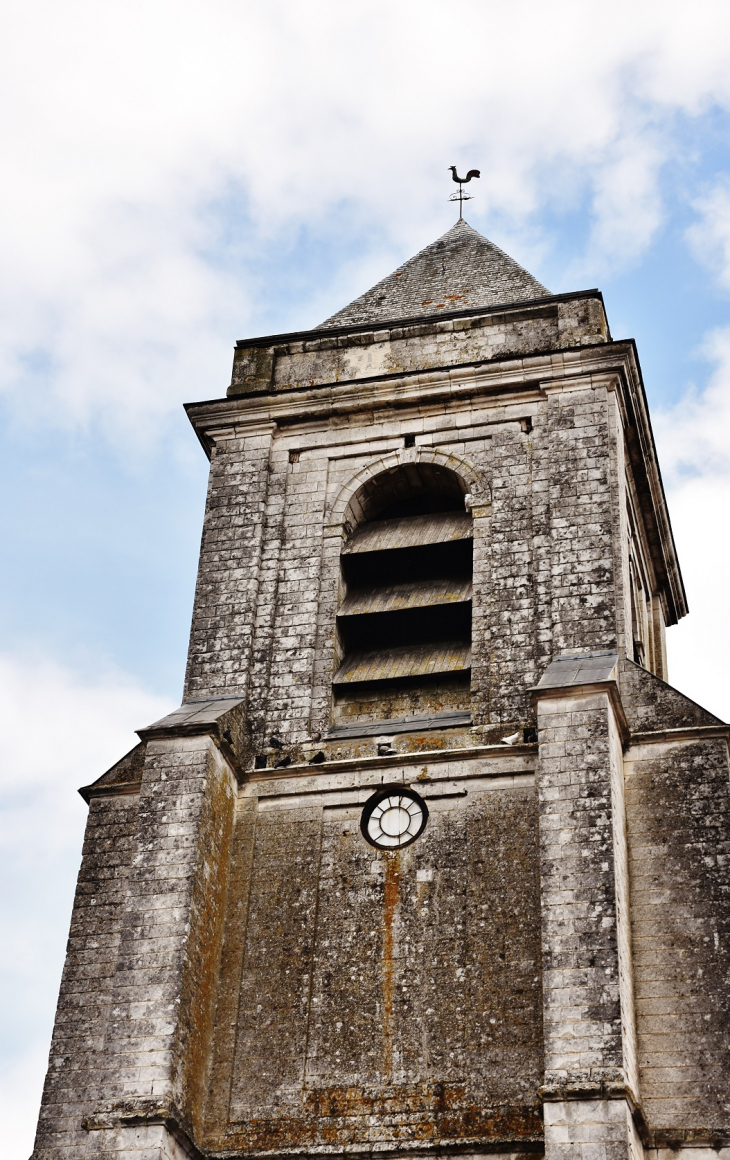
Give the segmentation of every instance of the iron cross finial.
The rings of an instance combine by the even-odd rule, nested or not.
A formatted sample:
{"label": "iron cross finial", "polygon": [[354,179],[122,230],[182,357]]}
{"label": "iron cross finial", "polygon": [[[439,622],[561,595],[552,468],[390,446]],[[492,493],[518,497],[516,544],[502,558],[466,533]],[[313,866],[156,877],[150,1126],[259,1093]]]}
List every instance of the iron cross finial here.
{"label": "iron cross finial", "polygon": [[452,194],[449,199],[451,201],[459,201],[460,211],[459,220],[463,220],[463,201],[467,200],[471,200],[471,195],[464,193],[462,187],[473,178],[480,178],[480,171],[476,169],[470,169],[465,177],[459,177],[457,173],[457,167],[452,165],[449,168],[452,174],[453,181],[459,185],[459,190],[458,194]]}

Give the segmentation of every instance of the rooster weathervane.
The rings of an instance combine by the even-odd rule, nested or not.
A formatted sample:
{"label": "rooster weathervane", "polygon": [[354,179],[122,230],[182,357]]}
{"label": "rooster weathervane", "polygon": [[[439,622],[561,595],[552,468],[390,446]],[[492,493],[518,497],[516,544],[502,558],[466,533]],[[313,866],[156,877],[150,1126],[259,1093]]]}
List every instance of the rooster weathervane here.
{"label": "rooster weathervane", "polygon": [[452,174],[453,181],[459,185],[459,192],[451,195],[449,200],[454,202],[458,200],[460,208],[459,220],[463,220],[463,201],[472,199],[470,195],[463,192],[463,184],[467,183],[473,178],[480,178],[480,171],[476,169],[470,169],[465,177],[459,177],[457,173],[457,167],[452,165],[449,168]]}

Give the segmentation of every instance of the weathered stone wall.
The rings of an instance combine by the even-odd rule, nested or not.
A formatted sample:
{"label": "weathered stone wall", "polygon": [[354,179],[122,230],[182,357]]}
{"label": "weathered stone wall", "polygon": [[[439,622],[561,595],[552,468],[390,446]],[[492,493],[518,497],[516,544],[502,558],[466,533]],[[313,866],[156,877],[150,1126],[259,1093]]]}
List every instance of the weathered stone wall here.
{"label": "weathered stone wall", "polygon": [[561,695],[542,693],[538,707],[539,767],[538,790],[540,801],[546,1084],[558,1096],[565,1087],[580,1087],[587,1093],[600,1094],[605,1084],[637,1090],[634,1023],[628,943],[627,880],[626,851],[624,838],[620,738],[609,693],[565,689]]}
{"label": "weathered stone wall", "polygon": [[643,1160],[644,1152],[641,1139],[630,1110],[625,1100],[585,1098],[566,1101],[546,1102],[544,1110],[546,1145],[546,1160],[636,1160]]}
{"label": "weathered stone wall", "polygon": [[207,505],[203,530],[185,689],[186,698],[222,693],[246,692],[252,663],[253,633],[258,601],[264,521],[268,494],[269,456],[272,426],[268,424],[239,440],[232,431],[221,433],[212,450]]}
{"label": "weathered stone wall", "polygon": [[98,797],[91,800],[51,1049],[34,1156],[75,1157],[89,1147],[88,1133],[82,1129],[82,1121],[94,1111],[98,1096],[98,1076],[104,1065],[104,1050],[119,950],[129,868],[136,849],[137,794],[124,793]]}
{"label": "weathered stone wall", "polygon": [[726,729],[717,718],[647,671],[625,659],[620,664],[621,701],[632,737],[624,755],[633,971],[638,1050],[639,1092],[652,1142],[681,1150],[682,1141],[694,1142],[692,1156],[700,1142],[720,1144],[729,1137],[730,1115],[727,1093],[730,1082],[730,1056],[727,1031],[730,1008],[730,895],[728,832],[730,808],[730,772]]}
{"label": "weathered stone wall", "polygon": [[730,822],[730,790],[727,739],[697,736],[675,741],[636,742],[626,753],[626,781],[631,877],[631,905],[641,1093],[647,1118],[658,1134],[677,1142],[696,1134],[707,1139],[730,1126]]}
{"label": "weathered stone wall", "polygon": [[615,466],[615,449],[610,436],[609,416],[614,402],[604,387],[586,383],[548,392],[546,400],[531,408],[532,431],[518,439],[513,430],[494,433],[489,457],[483,465],[492,489],[491,530],[484,556],[477,600],[488,610],[475,633],[474,685],[481,690],[480,720],[520,720],[530,716],[526,691],[534,684],[552,656],[577,648],[587,650],[616,647],[619,642],[618,594],[621,574],[614,553],[614,529],[620,515],[608,485]]}
{"label": "weathered stone wall", "polygon": [[542,1136],[536,1095],[542,1078],[541,1008],[535,802],[530,773],[506,774],[526,760],[507,756],[496,760],[423,764],[418,786],[432,811],[427,829],[417,843],[398,853],[384,853],[366,845],[359,832],[360,805],[390,772],[382,761],[377,781],[369,771],[289,777],[249,784],[242,802],[235,857],[239,870],[236,905],[229,908],[221,979],[206,1147],[268,1152],[295,1147],[377,1149],[399,1144],[460,1144],[481,1138],[531,1144]]}

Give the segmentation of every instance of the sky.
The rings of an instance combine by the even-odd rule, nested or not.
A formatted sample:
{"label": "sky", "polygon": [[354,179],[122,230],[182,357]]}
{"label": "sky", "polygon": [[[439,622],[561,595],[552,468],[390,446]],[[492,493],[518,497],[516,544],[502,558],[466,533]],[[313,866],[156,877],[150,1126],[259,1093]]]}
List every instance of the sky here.
{"label": "sky", "polygon": [[264,0],[125,0],[1,0],[0,125],[3,177],[0,193],[0,537],[0,855],[0,1111],[6,1160],[26,1160],[32,1146],[86,813],[76,788],[93,780],[135,743],[134,731],[175,707],[180,699],[208,467],[181,404],[225,394],[236,338],[313,327],[448,229],[455,219],[448,165],[482,169],[464,216],[555,292],[602,288],[614,337],[637,339],[691,615],[668,633],[670,682],[726,720],[730,717],[730,619],[724,616],[728,573],[730,381],[730,6],[722,0],[614,0],[609,7],[580,0],[368,0]]}

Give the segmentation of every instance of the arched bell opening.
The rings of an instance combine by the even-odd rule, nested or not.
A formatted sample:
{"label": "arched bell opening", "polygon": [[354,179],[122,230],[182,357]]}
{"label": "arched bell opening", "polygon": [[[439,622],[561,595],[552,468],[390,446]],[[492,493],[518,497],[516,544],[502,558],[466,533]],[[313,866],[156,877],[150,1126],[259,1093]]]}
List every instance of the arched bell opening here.
{"label": "arched bell opening", "polygon": [[369,480],[350,502],[348,524],[351,529],[342,547],[340,597],[337,621],[338,664],[333,683],[333,712],[335,725],[467,714],[470,707],[472,580],[472,518],[465,504],[466,484],[455,472],[434,463],[405,463]]}

